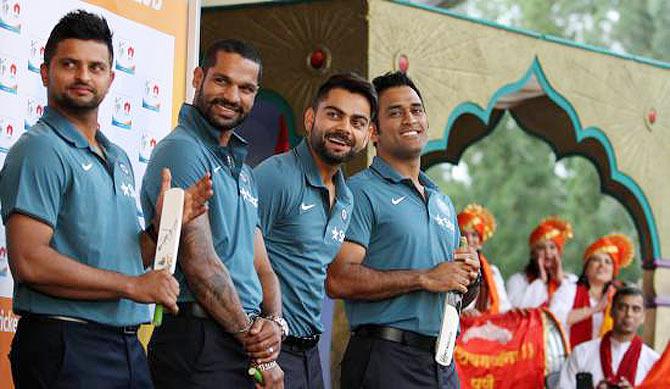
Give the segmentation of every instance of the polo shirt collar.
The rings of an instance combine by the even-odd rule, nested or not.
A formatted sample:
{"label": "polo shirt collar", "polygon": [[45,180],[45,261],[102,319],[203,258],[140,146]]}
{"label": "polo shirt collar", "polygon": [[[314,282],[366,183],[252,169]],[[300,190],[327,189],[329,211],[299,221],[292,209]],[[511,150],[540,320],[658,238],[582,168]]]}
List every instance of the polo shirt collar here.
{"label": "polo shirt collar", "polygon": [[[313,156],[310,151],[310,149],[306,138],[304,138],[294,149],[297,158],[303,169],[304,175],[309,185],[320,188],[326,189],[321,177]],[[336,190],[336,198],[344,203],[349,203],[351,198],[350,191],[346,185],[343,173],[339,168],[334,177],[334,179]]]}
{"label": "polo shirt collar", "polygon": [[55,109],[48,107],[47,106],[41,120],[43,120],[61,137],[78,148],[85,148],[89,147],[89,143],[82,133],[76,129],[72,123],[59,112]]}
{"label": "polo shirt collar", "polygon": [[[385,161],[379,156],[375,156],[372,163],[371,168],[373,170],[382,177],[394,183],[399,183],[409,181],[409,179],[402,176],[392,167]],[[430,189],[435,190],[439,190],[439,188],[423,171],[419,171],[419,181],[423,185]]]}

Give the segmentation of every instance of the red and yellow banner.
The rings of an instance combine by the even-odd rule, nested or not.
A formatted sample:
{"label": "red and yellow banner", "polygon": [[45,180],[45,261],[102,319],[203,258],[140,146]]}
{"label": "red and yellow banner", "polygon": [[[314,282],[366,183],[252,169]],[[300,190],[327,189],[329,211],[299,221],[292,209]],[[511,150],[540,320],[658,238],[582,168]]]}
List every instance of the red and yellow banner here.
{"label": "red and yellow banner", "polygon": [[486,389],[539,388],[544,387],[545,367],[545,355],[542,314],[540,309],[525,311],[515,311],[500,315],[485,315],[477,317],[461,318],[461,334],[458,338],[454,356],[462,388],[467,389]]}

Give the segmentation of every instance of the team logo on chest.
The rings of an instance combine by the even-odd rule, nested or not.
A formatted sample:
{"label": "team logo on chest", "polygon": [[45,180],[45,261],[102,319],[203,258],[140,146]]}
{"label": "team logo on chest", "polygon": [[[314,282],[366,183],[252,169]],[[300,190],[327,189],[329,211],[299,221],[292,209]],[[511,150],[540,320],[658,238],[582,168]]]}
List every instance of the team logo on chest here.
{"label": "team logo on chest", "polygon": [[333,227],[330,232],[331,232],[331,239],[338,242],[342,243],[343,242],[345,237],[345,233],[344,229],[340,229],[337,227]]}
{"label": "team logo on chest", "polygon": [[253,196],[250,191],[246,188],[245,189],[244,187],[240,189],[239,193],[242,198],[249,203],[255,208],[258,208],[258,198]]}
{"label": "team logo on chest", "polygon": [[123,183],[121,184],[121,188],[122,194],[126,197],[135,198],[135,190],[134,186],[130,183]]}

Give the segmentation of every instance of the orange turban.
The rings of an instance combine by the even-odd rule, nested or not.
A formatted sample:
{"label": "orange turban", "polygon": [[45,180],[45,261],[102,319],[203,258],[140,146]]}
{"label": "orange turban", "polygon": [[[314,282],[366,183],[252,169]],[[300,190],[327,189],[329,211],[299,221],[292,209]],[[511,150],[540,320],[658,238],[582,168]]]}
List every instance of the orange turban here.
{"label": "orange turban", "polygon": [[601,237],[589,246],[584,253],[583,258],[585,263],[592,255],[601,253],[608,254],[611,258],[614,264],[614,277],[618,275],[620,269],[628,266],[632,261],[634,253],[634,246],[630,238],[623,234],[615,233]]}
{"label": "orange turban", "polygon": [[485,208],[479,204],[471,203],[466,206],[464,210],[457,215],[458,223],[461,231],[473,231],[477,232],[482,243],[484,242],[492,236],[496,228],[495,220],[492,214]]}
{"label": "orange turban", "polygon": [[531,232],[529,239],[529,246],[532,246],[541,241],[546,240],[552,240],[561,252],[566,241],[567,240],[573,237],[571,224],[555,216],[551,216],[542,220],[540,224]]}

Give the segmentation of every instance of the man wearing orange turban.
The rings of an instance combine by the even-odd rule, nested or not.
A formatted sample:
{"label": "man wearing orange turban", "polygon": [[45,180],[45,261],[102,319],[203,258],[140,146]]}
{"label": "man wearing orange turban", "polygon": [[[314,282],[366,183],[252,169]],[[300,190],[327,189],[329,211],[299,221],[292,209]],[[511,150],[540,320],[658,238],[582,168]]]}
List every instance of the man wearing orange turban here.
{"label": "man wearing orange turban", "polygon": [[564,282],[554,295],[550,305],[550,309],[562,323],[569,336],[571,348],[586,341],[599,337],[612,328],[612,321],[609,314],[611,298],[615,290],[614,286],[621,286],[616,277],[621,269],[629,265],[633,258],[634,247],[632,241],[624,234],[610,234],[600,238],[591,244],[585,251],[583,257],[584,264],[582,274],[576,283]]}
{"label": "man wearing orange turban", "polygon": [[495,220],[491,213],[485,208],[478,204],[473,203],[466,206],[464,210],[457,215],[458,222],[462,235],[467,238],[469,246],[477,250],[479,254],[482,278],[479,295],[475,301],[463,311],[464,314],[477,315],[485,313],[496,314],[505,312],[512,308],[507,295],[504,283],[498,267],[490,263],[484,256],[481,251],[483,245],[493,234],[496,228]]}
{"label": "man wearing orange turban", "polygon": [[543,220],[532,232],[529,237],[530,257],[529,263],[524,270],[511,276],[507,283],[507,289],[512,306],[520,308],[533,308],[548,304],[553,294],[566,279],[576,283],[577,276],[563,272],[561,257],[564,245],[568,239],[572,238],[572,229],[570,224],[556,217],[550,217]]}

